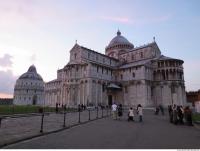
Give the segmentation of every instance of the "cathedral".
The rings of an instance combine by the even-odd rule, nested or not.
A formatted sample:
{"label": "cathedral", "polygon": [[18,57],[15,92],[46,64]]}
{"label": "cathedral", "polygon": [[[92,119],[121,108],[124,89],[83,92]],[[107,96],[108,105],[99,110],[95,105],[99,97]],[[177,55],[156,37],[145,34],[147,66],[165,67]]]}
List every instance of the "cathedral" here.
{"label": "cathedral", "polygon": [[183,60],[173,58],[162,55],[162,54],[155,40],[151,43],[138,47],[136,47],[123,36],[119,30],[116,35],[105,48],[105,55],[82,46],[76,43],[70,51],[70,61],[61,69],[57,70],[57,78],[49,82],[45,83],[45,104],[51,106],[55,106],[56,103],[70,107],[76,106],[79,104],[98,106],[96,105],[110,105],[113,103],[122,104],[125,106],[136,106],[138,103],[145,107],[154,107],[158,105],[168,106],[172,104],[183,105],[186,103],[186,97],[184,81]]}

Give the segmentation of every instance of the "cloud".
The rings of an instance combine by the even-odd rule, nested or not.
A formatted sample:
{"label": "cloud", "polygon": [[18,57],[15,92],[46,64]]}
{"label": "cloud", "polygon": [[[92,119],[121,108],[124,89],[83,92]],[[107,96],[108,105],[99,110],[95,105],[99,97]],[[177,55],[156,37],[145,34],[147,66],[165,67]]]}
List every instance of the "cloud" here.
{"label": "cloud", "polygon": [[0,94],[0,98],[13,98],[13,94],[1,93]]}
{"label": "cloud", "polygon": [[1,82],[0,87],[0,93],[13,94],[14,87],[15,81],[16,83],[17,76],[14,76],[11,70],[6,70],[8,71],[0,71],[0,84]]}
{"label": "cloud", "polygon": [[104,16],[99,17],[104,20],[106,20],[120,23],[130,23],[133,22],[129,19],[131,18],[125,17],[118,17]]}
{"label": "cloud", "polygon": [[153,16],[137,17],[129,17],[125,16],[121,17],[111,16],[100,16],[100,19],[113,22],[125,24],[136,25],[140,25],[153,24],[158,23],[165,22],[172,18],[172,14],[165,14],[167,15],[157,16]]}
{"label": "cloud", "polygon": [[3,67],[12,67],[13,62],[12,61],[11,59],[14,58],[12,56],[8,54],[4,54],[4,56],[2,57],[0,57],[0,66]]}

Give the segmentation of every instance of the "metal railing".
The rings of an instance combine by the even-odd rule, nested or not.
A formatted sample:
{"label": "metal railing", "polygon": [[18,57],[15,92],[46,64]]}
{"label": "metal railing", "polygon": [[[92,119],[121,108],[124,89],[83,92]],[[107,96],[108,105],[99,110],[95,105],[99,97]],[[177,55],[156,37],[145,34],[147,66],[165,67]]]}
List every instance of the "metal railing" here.
{"label": "metal railing", "polygon": [[[71,121],[75,121],[76,118],[75,114],[78,114],[78,118],[77,122],[73,122],[69,123],[68,124],[72,124],[71,126],[87,122],[110,116],[111,114],[111,110],[108,108],[101,108],[97,107],[93,109],[86,109],[84,110],[80,109],[77,111],[71,112],[67,112],[66,109],[56,113],[54,112],[50,113],[44,112],[43,111],[40,113],[19,114],[15,115],[0,115],[0,129],[5,120],[5,122],[7,122],[12,119],[15,118],[15,119],[20,118],[27,118],[37,116],[41,117],[41,122],[38,122],[38,125],[40,125],[40,133],[43,133],[45,130],[45,126],[44,126],[48,121],[48,116],[50,116],[52,114],[54,114],[55,115],[54,120],[59,121],[58,123],[60,123],[61,121],[60,116],[62,116],[62,126],[61,124],[60,129],[67,127],[67,117],[72,119],[71,120]],[[74,115],[70,117],[70,116],[71,115],[67,116],[69,114]],[[45,120],[46,118],[46,122]],[[50,118],[52,117],[49,117]]]}

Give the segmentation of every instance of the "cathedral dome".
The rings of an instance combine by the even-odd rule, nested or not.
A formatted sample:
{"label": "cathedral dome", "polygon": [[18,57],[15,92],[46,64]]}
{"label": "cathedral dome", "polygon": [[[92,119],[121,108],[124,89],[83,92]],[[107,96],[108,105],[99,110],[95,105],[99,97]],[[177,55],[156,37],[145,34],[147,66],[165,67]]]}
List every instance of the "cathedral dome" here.
{"label": "cathedral dome", "polygon": [[43,81],[42,77],[38,74],[35,66],[33,65],[29,67],[28,71],[20,76],[19,79],[23,79],[38,80]]}
{"label": "cathedral dome", "polygon": [[118,36],[116,36],[111,40],[109,44],[106,48],[107,49],[114,47],[118,45],[129,46],[131,48],[133,48],[134,47],[132,43],[131,43],[123,36],[122,36],[120,31],[118,29],[117,35]]}

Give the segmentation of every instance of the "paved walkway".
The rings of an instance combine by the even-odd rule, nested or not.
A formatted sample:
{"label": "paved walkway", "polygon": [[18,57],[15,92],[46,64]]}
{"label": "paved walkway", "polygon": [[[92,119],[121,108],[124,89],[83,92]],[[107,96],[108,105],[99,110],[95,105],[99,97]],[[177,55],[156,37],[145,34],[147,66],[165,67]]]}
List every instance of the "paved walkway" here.
{"label": "paved walkway", "polygon": [[[31,137],[41,135],[40,131],[41,129],[41,115],[37,114],[40,116],[34,116],[15,118],[11,118],[3,119],[1,124],[0,133],[0,146],[14,142]],[[64,114],[58,114],[52,113],[44,116],[44,120],[43,133],[47,133],[60,130],[61,129],[63,129],[64,119]],[[79,122],[79,114],[78,112],[75,112],[71,113],[67,113],[66,116],[66,127],[77,125]],[[81,122],[85,122],[89,120],[89,111],[85,111],[80,113],[80,120]],[[95,109],[94,111],[90,111],[90,119],[96,119],[97,115],[97,113]],[[99,111],[98,116],[99,118],[102,117],[102,111]],[[108,112],[104,110],[103,115],[104,116],[106,116]]]}
{"label": "paved walkway", "polygon": [[115,120],[108,118],[98,120],[56,133],[51,134],[29,140],[8,146],[5,148],[18,148],[22,149],[26,148],[30,149],[34,149],[38,148],[43,149],[63,148],[68,149],[132,149],[182,149],[190,149],[188,148],[199,149],[200,147],[200,131],[194,127],[187,126],[183,125],[174,125],[168,122],[168,117],[160,115],[158,116],[153,115],[153,111],[145,111],[144,119],[144,123],[134,122],[127,122],[125,113],[123,119],[119,120]]}

